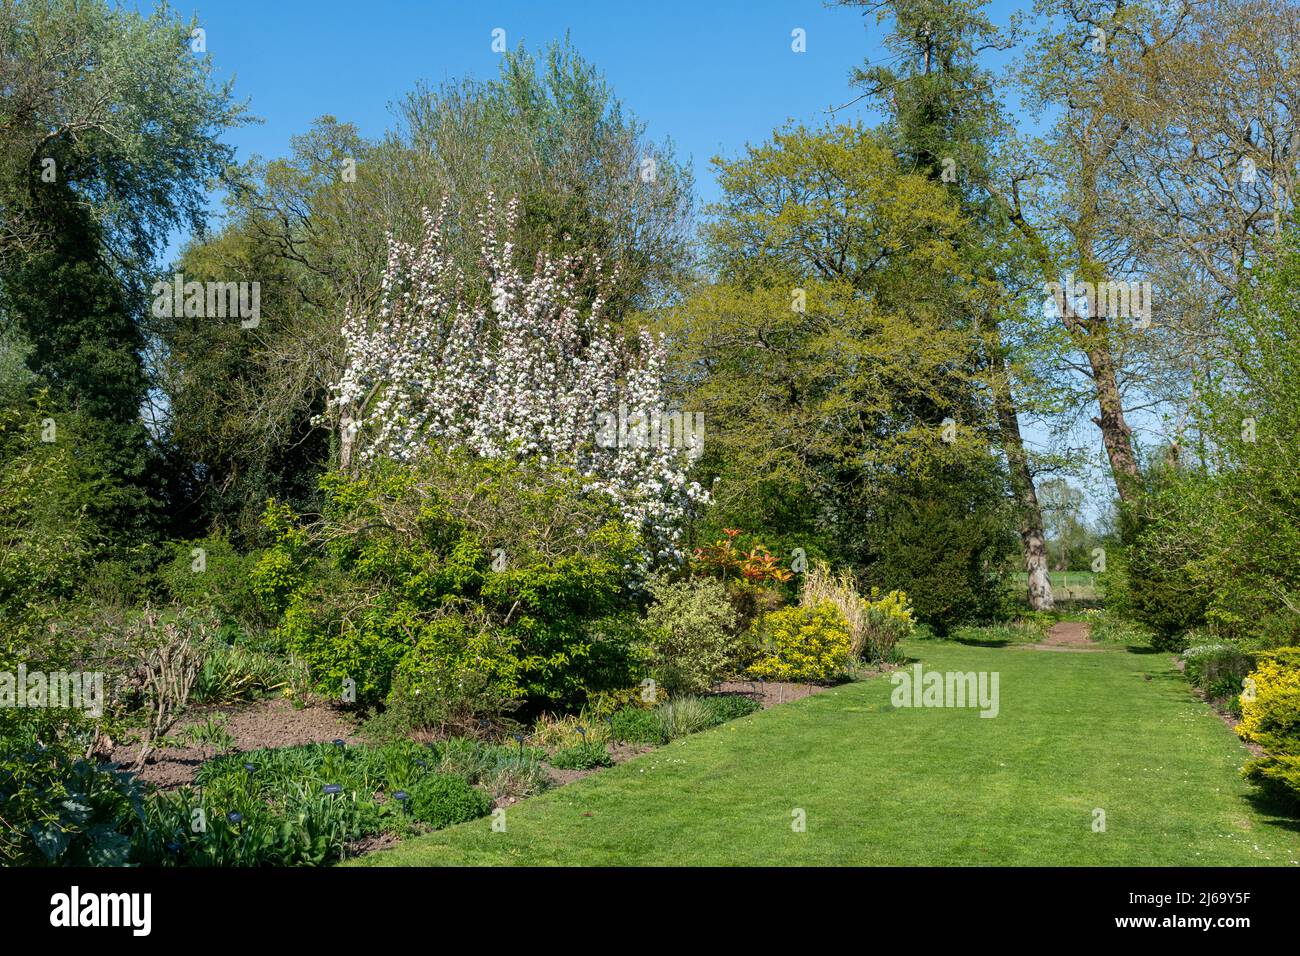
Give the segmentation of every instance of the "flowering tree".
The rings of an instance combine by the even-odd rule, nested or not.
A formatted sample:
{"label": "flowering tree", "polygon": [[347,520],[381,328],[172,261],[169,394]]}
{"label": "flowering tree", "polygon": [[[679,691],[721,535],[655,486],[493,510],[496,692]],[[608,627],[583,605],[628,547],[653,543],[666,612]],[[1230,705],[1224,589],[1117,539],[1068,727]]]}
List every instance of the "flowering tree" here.
{"label": "flowering tree", "polygon": [[[517,204],[508,207],[504,242],[499,237],[490,212],[480,218],[481,250],[489,295],[479,293],[455,265],[444,239],[445,202],[437,217],[426,211],[424,238],[418,246],[390,239],[388,260],[376,309],[347,312],[343,328],[345,355],[343,372],[330,391],[328,410],[340,434],[340,464],[346,472],[380,459],[410,461],[431,444],[468,447],[482,456],[535,456],[544,462],[575,468],[595,489],[615,497],[625,518],[644,533],[649,546],[661,556],[676,554],[682,519],[708,495],[685,474],[688,459],[699,455],[703,427],[691,429],[688,417],[669,416],[669,434],[662,434],[665,359],[662,342],[644,329],[631,349],[604,317],[604,285],[598,260],[585,265],[578,256],[540,254],[530,277],[520,269],[511,238],[516,232]],[[596,295],[587,296],[588,278],[595,279]]]}

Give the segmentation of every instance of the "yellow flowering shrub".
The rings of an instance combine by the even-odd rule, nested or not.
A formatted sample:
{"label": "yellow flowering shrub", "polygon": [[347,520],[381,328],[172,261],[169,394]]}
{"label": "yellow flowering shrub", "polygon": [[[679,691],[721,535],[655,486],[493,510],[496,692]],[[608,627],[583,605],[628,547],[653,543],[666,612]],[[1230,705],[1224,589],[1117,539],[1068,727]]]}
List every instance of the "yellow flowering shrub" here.
{"label": "yellow flowering shrub", "polygon": [[913,609],[906,593],[895,589],[882,597],[879,588],[873,588],[869,597],[864,598],[857,590],[854,576],[848,572],[835,573],[825,561],[817,561],[806,573],[802,584],[801,605],[811,607],[825,601],[832,603],[842,614],[848,626],[851,656],[869,662],[891,661],[896,643],[914,631]]}
{"label": "yellow flowering shrub", "polygon": [[1270,753],[1300,755],[1300,648],[1285,648],[1261,656],[1256,668],[1246,679],[1246,687],[1240,699],[1243,716],[1236,730],[1242,738],[1259,745]]}
{"label": "yellow flowering shrub", "polygon": [[851,644],[848,624],[842,612],[830,600],[810,605],[792,606],[769,612],[756,623],[754,636],[759,646],[758,656],[748,669],[750,675],[758,679],[809,682],[830,681],[845,672],[850,660]]}
{"label": "yellow flowering shrub", "polygon": [[915,628],[913,609],[905,591],[894,590],[882,596],[879,588],[872,587],[870,597],[861,599],[865,613],[864,641],[860,653],[866,659],[873,661],[888,661],[893,659],[896,642],[912,634]]}
{"label": "yellow flowering shrub", "polygon": [[1248,779],[1271,790],[1281,791],[1300,801],[1300,647],[1289,647],[1261,656],[1255,670],[1247,677],[1240,699],[1242,718],[1236,730],[1243,739],[1258,744],[1266,751],[1266,756],[1249,762],[1242,771]]}

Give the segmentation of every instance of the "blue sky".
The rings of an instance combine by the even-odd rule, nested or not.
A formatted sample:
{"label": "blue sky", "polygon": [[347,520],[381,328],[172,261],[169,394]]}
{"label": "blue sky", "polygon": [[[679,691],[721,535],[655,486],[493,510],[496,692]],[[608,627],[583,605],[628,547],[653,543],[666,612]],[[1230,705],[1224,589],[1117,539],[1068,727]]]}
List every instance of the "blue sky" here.
{"label": "blue sky", "polygon": [[[223,76],[235,75],[237,91],[251,97],[251,110],[267,120],[264,126],[239,130],[230,137],[244,155],[251,151],[270,156],[285,154],[290,136],[306,130],[314,118],[326,113],[357,124],[365,135],[378,136],[393,123],[389,106],[422,80],[433,82],[496,75],[500,58],[491,48],[493,29],[504,29],[507,45],[538,49],[568,33],[579,53],[602,69],[625,105],[647,123],[652,139],[672,138],[682,158],[692,157],[702,198],[716,195],[706,163],[716,153],[734,154],[745,142],[760,139],[788,118],[820,122],[828,108],[852,98],[847,75],[866,56],[879,58],[878,31],[856,9],[826,8],[816,0],[628,3],[600,2],[395,2],[222,0],[193,7],[207,33],[208,49]],[[791,52],[791,30],[807,30],[807,53]]]}
{"label": "blue sky", "polygon": [[[172,5],[184,15],[197,14],[219,76],[235,79],[235,88],[265,124],[234,131],[228,138],[244,160],[253,152],[270,158],[288,153],[289,139],[326,113],[356,124],[365,135],[377,137],[393,124],[390,107],[421,80],[432,82],[496,75],[500,56],[491,50],[492,30],[504,29],[508,45],[538,49],[569,34],[578,52],[602,70],[627,108],[648,124],[652,139],[672,138],[680,157],[694,161],[699,196],[707,203],[718,195],[708,161],[716,154],[735,156],[746,143],[761,140],[789,118],[817,125],[829,118],[826,110],[854,98],[847,77],[854,66],[885,57],[874,16],[856,8],[828,7],[817,0],[717,0],[710,2],[621,3],[595,0],[493,2],[309,0],[217,0],[193,5],[183,1]],[[879,119],[861,103],[837,114],[844,119]],[[1015,5],[1008,0],[994,0],[991,14],[1001,23]],[[793,53],[791,32],[806,30],[806,53]]]}

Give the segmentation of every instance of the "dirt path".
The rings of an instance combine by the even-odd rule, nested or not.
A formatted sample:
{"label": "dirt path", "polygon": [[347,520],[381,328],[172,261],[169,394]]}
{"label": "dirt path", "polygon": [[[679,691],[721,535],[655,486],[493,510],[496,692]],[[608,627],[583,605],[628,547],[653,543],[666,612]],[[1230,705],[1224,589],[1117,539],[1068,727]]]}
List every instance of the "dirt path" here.
{"label": "dirt path", "polygon": [[1090,625],[1079,622],[1058,622],[1049,631],[1046,637],[1039,643],[1025,646],[1032,649],[1055,651],[1090,651],[1100,649],[1098,644],[1090,639]]}

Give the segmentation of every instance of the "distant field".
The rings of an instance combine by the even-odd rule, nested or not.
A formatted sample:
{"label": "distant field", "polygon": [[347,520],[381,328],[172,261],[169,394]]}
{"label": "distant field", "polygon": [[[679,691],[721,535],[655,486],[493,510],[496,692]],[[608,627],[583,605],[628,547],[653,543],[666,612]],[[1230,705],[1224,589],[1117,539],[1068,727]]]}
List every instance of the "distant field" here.
{"label": "distant field", "polygon": [[[1098,597],[1095,582],[1096,575],[1091,572],[1069,571],[1071,572],[1048,572],[1052,585],[1054,598],[1058,600],[1092,600]],[[1027,574],[1023,571],[1006,576],[1009,586],[1019,589],[1027,588]]]}

